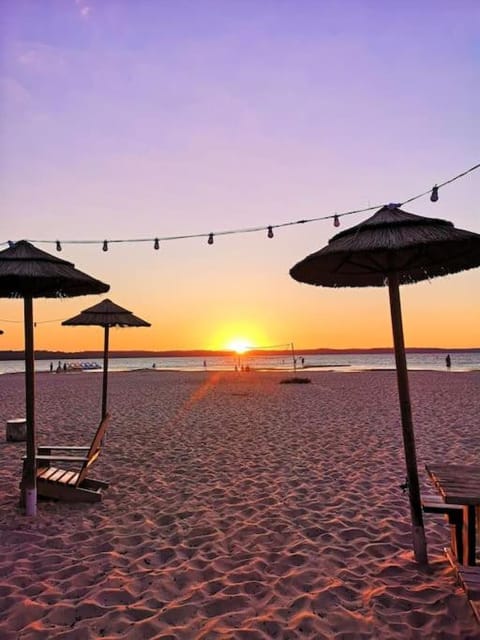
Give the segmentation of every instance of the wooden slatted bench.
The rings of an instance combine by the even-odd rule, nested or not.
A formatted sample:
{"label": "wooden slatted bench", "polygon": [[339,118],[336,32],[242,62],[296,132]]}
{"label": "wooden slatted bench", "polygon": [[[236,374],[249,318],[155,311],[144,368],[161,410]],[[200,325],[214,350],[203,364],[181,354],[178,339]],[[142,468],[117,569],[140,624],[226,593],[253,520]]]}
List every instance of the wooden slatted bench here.
{"label": "wooden slatted bench", "polygon": [[472,573],[468,573],[461,568],[458,573],[458,578],[467,595],[467,597],[477,621],[480,623],[480,567],[468,567]]}
{"label": "wooden slatted bench", "polygon": [[444,502],[440,495],[430,494],[422,496],[422,508],[424,513],[441,514],[447,516],[448,522],[450,526],[451,536],[451,542],[452,550],[456,557],[462,562],[464,561],[464,536],[465,506],[457,504],[448,504]]}
{"label": "wooden slatted bench", "polygon": [[463,557],[460,563],[476,567],[477,529],[477,521],[480,510],[480,465],[435,463],[425,465],[428,474],[433,482],[435,489],[447,504],[465,505],[464,518]]}
{"label": "wooden slatted bench", "polygon": [[458,567],[458,577],[468,595],[469,599],[476,600],[480,600],[480,567],[464,566],[463,565]]}
{"label": "wooden slatted bench", "polygon": [[477,620],[480,624],[480,566],[471,566],[459,565],[456,559],[448,549],[445,550],[449,562],[455,571],[457,580],[464,590],[467,596],[468,601]]}

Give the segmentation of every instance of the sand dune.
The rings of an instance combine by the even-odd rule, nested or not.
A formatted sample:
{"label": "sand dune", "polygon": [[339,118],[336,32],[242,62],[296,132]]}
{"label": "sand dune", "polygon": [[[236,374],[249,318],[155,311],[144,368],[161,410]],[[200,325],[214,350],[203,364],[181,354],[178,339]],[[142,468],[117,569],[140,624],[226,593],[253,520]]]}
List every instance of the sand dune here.
{"label": "sand dune", "polygon": [[[144,371],[110,375],[111,430],[91,476],[111,482],[101,504],[91,505],[41,501],[36,519],[26,518],[17,507],[23,443],[2,443],[0,594],[0,639],[11,640],[126,638],[167,640],[373,639],[480,639],[480,630],[442,552],[448,538],[447,524],[437,515],[425,519],[431,566],[422,571],[413,560],[407,498],[399,488],[405,477],[395,372],[338,373],[310,371],[311,385],[281,385],[282,373],[171,373]],[[424,462],[443,460],[448,449],[451,461],[478,463],[480,373],[412,372],[410,380],[421,481],[429,489]],[[37,375],[37,443],[88,443],[99,421],[101,374]],[[0,416],[3,421],[24,415],[23,375],[0,376]]]}

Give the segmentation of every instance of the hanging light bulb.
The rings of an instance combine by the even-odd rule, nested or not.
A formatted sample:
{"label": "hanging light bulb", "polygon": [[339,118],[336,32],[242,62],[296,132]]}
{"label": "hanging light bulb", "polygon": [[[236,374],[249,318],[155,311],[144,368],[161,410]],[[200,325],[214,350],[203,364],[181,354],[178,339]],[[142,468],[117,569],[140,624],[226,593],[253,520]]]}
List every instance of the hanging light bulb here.
{"label": "hanging light bulb", "polygon": [[267,237],[269,238],[273,238],[274,236],[273,230],[272,226],[268,226]]}
{"label": "hanging light bulb", "polygon": [[62,247],[60,241],[57,240],[56,243],[56,249],[58,252],[62,251]]}
{"label": "hanging light bulb", "polygon": [[108,244],[107,240],[104,240],[102,249],[104,252],[108,251]]}
{"label": "hanging light bulb", "polygon": [[214,242],[214,238],[213,233],[210,233],[208,239],[208,241],[207,241],[209,245],[212,245]]}
{"label": "hanging light bulb", "polygon": [[436,184],[432,189],[431,195],[430,198],[431,202],[437,202],[439,198],[438,197],[438,187]]}
{"label": "hanging light bulb", "polygon": [[154,243],[154,248],[155,250],[159,250],[159,239],[157,238],[155,238]]}
{"label": "hanging light bulb", "polygon": [[339,227],[340,226],[340,222],[339,218],[337,214],[335,214],[334,217],[334,223],[333,223],[335,227]]}

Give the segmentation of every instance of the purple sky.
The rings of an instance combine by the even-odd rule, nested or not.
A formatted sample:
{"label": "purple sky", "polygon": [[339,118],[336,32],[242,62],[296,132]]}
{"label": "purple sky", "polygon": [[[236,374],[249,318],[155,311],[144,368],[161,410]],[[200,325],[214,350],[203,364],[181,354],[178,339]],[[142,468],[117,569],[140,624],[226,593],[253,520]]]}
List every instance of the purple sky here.
{"label": "purple sky", "polygon": [[[480,3],[475,0],[407,2],[379,1],[208,1],[4,0],[2,7],[0,78],[0,203],[3,211],[0,243],[10,239],[55,240],[147,238],[268,225],[406,199],[479,163]],[[119,343],[152,348],[185,348],[219,346],[219,334],[248,333],[253,341],[295,342],[303,346],[384,346],[391,343],[385,292],[330,292],[300,285],[287,276],[291,265],[325,244],[334,232],[330,221],[278,230],[273,241],[256,234],[217,238],[213,248],[200,239],[165,243],[155,254],[149,245],[116,245],[106,255],[97,247],[64,245],[62,257],[111,284],[110,298],[152,322],[152,331],[129,332]],[[461,346],[459,336],[468,336],[468,346],[480,344],[478,292],[480,281],[478,270],[405,290],[404,301],[411,344],[428,344],[431,337],[425,317],[437,308],[445,318],[433,340],[437,344]],[[415,213],[449,219],[458,227],[480,232],[478,171],[442,190],[436,206],[425,198],[405,208]],[[0,323],[3,348],[21,348],[21,329],[1,320],[22,318],[19,304],[0,300]],[[37,319],[65,318],[96,302],[92,297],[63,302],[37,302]],[[61,348],[72,339],[71,329],[46,326],[37,336],[37,347]],[[351,327],[342,319],[353,312],[359,316],[359,326]],[[79,334],[89,348],[96,345],[96,334]],[[343,218],[342,225],[358,224],[362,216]],[[38,245],[54,253],[54,246]]]}

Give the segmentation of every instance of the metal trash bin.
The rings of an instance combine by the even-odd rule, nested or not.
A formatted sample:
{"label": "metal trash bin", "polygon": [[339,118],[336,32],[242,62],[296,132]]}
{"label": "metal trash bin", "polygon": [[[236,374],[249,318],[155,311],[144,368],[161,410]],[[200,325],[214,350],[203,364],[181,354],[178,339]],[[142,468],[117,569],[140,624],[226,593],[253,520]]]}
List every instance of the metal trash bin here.
{"label": "metal trash bin", "polygon": [[7,420],[6,425],[6,441],[26,441],[26,418],[18,418],[16,419]]}

